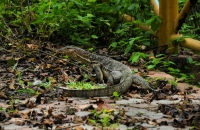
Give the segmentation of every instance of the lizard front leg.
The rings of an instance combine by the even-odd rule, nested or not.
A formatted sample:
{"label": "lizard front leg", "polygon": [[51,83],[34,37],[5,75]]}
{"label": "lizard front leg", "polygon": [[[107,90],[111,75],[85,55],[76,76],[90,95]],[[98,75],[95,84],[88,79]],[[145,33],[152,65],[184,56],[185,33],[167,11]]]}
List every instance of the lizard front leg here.
{"label": "lizard front leg", "polygon": [[103,82],[104,84],[103,78],[103,74],[101,69],[99,65],[93,65],[93,70],[94,70],[98,80],[98,83],[102,84]]}

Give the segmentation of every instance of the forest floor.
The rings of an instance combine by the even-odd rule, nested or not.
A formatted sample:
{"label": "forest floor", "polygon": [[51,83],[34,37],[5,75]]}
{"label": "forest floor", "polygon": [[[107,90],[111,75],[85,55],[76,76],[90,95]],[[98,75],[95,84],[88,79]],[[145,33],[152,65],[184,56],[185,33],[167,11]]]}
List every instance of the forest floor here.
{"label": "forest floor", "polygon": [[[97,82],[94,76],[85,79],[85,74],[89,76],[92,72],[89,67],[85,67],[79,62],[64,58],[64,56],[56,54],[48,49],[49,48],[53,49],[53,45],[50,43],[45,43],[45,46],[40,47],[36,44],[26,44],[20,47],[16,46],[9,47],[5,49],[1,48],[0,51],[0,104],[0,130],[19,130],[46,129],[69,130],[73,129],[77,130],[81,130],[85,129],[90,130],[97,130],[106,129],[111,130],[120,129],[138,129],[142,130],[151,129],[200,129],[200,91],[197,87],[184,83],[177,83],[176,87],[173,85],[174,77],[163,72],[157,71],[146,71],[143,67],[133,66],[127,62],[129,57],[113,52],[109,53],[107,48],[101,48],[94,51],[100,55],[106,55],[114,59],[122,62],[134,70],[137,70],[139,75],[144,76],[150,84],[152,86],[156,88],[160,92],[149,92],[133,84],[127,93],[123,95],[107,97],[80,98],[74,97],[70,97],[70,95],[56,89],[60,86],[67,86],[66,83],[72,80],[76,82],[84,80],[88,82]],[[172,84],[168,83],[169,80]]]}

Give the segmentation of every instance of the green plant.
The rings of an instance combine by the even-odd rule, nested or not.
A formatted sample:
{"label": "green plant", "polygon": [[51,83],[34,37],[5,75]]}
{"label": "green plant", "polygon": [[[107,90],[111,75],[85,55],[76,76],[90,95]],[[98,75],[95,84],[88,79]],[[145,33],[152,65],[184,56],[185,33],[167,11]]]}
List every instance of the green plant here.
{"label": "green plant", "polygon": [[152,16],[151,18],[146,21],[146,24],[150,26],[151,26],[151,28],[153,31],[157,31],[161,22],[161,18],[158,16]]}
{"label": "green plant", "polygon": [[0,107],[0,112],[4,111],[4,108],[2,107]]}
{"label": "green plant", "polygon": [[47,88],[51,87],[51,80],[49,78],[47,82],[44,82],[37,84],[41,87]]}
{"label": "green plant", "polygon": [[166,56],[163,54],[157,54],[159,55],[155,55],[157,56],[151,60],[150,61],[146,63],[148,69],[153,69],[157,67],[162,70],[165,70],[167,66],[168,68],[170,65],[174,65],[176,64],[171,61],[167,60]]}
{"label": "green plant", "polygon": [[[96,0],[90,0],[86,1],[78,0],[67,1],[63,0],[54,0],[32,1],[31,5],[29,5],[24,1],[13,1],[5,0],[0,3],[1,12],[0,14],[0,18],[2,18],[2,22],[0,22],[1,36],[5,37],[9,40],[15,33],[12,27],[14,26],[18,34],[26,38],[22,39],[22,41],[30,40],[30,37],[25,37],[26,32],[37,38],[47,39],[54,38],[58,36],[65,40],[66,39],[76,43],[88,45],[92,44],[101,43],[105,41],[109,43],[115,42],[123,45],[123,42],[127,44],[132,44],[128,43],[129,39],[136,38],[139,36],[145,37],[145,39],[148,39],[149,34],[145,34],[138,29],[132,29],[135,23],[128,22],[122,23],[124,22],[120,19],[121,15],[125,13],[134,16],[137,20],[143,22],[147,20],[153,16],[153,13],[151,13],[151,7],[148,7],[147,5],[149,1],[145,0],[142,1],[136,0],[133,4],[131,0],[120,1],[118,0],[111,0],[108,2],[104,2]],[[145,11],[140,12],[141,9]],[[9,18],[9,21],[5,20]],[[131,47],[126,45],[124,46]]]}
{"label": "green plant", "polygon": [[[171,61],[167,60],[166,61],[166,56],[163,54],[158,54],[160,55],[156,55],[156,57],[151,60],[150,61],[146,63],[148,69],[157,69],[165,71],[169,73],[170,74],[171,74],[177,78],[180,78],[185,81],[189,83],[194,83],[195,78],[193,74],[190,73],[188,74],[183,73],[180,69],[177,68],[175,63]],[[199,63],[194,61],[190,58],[188,58],[188,62],[192,64],[192,63],[195,64],[200,65]]]}
{"label": "green plant", "polygon": [[9,112],[7,113],[11,113],[14,112],[15,108],[14,110],[15,100],[13,96],[11,96],[9,101],[9,105],[11,105],[5,110]]}
{"label": "green plant", "polygon": [[110,119],[111,121],[110,116],[109,114],[103,114],[101,119],[99,120],[103,125],[104,126],[109,126],[110,124]]}
{"label": "green plant", "polygon": [[105,85],[101,86],[98,86],[90,83],[84,82],[75,82],[71,80],[70,79],[68,83],[65,84],[70,88],[73,89],[80,89],[78,90],[85,89],[90,89],[101,88],[105,87]]}
{"label": "green plant", "polygon": [[113,95],[114,99],[119,99],[121,97],[119,93],[117,92],[113,92]]}
{"label": "green plant", "polygon": [[39,92],[30,88],[23,88],[16,91],[19,93],[25,93],[29,95],[39,95]]}
{"label": "green plant", "polygon": [[21,72],[19,71],[17,71],[17,80],[20,86],[21,85],[23,89],[24,87],[24,82],[21,77]]}
{"label": "green plant", "polygon": [[[111,125],[112,123],[112,127],[116,127],[118,125],[113,125],[114,119],[113,119],[114,117],[112,116],[115,116],[113,111],[102,109],[101,111],[97,111],[95,108],[94,111],[93,109],[90,115],[89,122],[90,123],[94,125],[98,125],[97,126],[99,125],[103,127],[107,126],[111,127]],[[117,120],[118,119],[114,120],[117,121]]]}
{"label": "green plant", "polygon": [[131,63],[136,63],[141,59],[139,58],[144,58],[144,59],[148,56],[144,53],[140,52],[133,52],[129,60],[129,63],[131,60]]}

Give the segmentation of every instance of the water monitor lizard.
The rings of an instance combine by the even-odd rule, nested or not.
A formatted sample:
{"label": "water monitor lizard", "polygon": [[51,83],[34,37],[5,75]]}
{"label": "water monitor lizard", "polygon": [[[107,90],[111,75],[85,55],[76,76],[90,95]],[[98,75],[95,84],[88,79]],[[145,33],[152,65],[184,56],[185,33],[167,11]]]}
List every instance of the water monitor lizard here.
{"label": "water monitor lizard", "polygon": [[125,65],[120,62],[105,56],[102,56],[94,54],[77,47],[71,46],[67,46],[56,51],[59,53],[67,55],[72,59],[83,62],[87,65],[92,66],[96,74],[99,83],[103,83],[103,77],[105,77],[108,79],[107,82],[107,87],[98,89],[84,90],[72,90],[62,87],[58,89],[62,89],[73,96],[78,97],[89,97],[104,96],[108,96],[112,95],[115,91],[121,94],[122,93],[126,92],[128,90],[132,83],[140,85],[145,89],[150,89],[148,90],[156,91],[155,90],[151,88],[147,82],[141,77],[132,73],[132,71],[129,67]]}

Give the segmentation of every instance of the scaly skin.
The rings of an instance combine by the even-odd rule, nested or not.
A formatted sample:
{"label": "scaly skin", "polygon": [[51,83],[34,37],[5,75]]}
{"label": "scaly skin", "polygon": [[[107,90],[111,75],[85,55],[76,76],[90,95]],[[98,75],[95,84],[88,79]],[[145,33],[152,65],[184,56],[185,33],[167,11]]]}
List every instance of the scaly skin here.
{"label": "scaly skin", "polygon": [[67,55],[71,58],[77,61],[81,61],[86,64],[90,66],[94,67],[94,65],[98,64],[98,65],[103,67],[103,69],[99,72],[102,74],[98,74],[98,71],[97,74],[99,78],[99,75],[101,80],[103,77],[104,76],[108,78],[111,72],[115,71],[116,72],[120,72],[122,75],[118,84],[111,85],[104,88],[87,90],[73,90],[67,89],[63,87],[59,87],[62,89],[73,96],[78,97],[87,97],[106,96],[110,96],[114,93],[112,92],[118,92],[119,94],[124,93],[128,90],[132,83],[138,84],[142,86],[145,89],[149,89],[153,91],[154,91],[145,80],[141,77],[137,75],[132,74],[132,72],[130,68],[122,63],[112,59],[108,57],[102,56],[97,55],[89,52],[77,47],[69,46],[65,46],[67,47],[62,48],[57,51],[57,53],[59,53]]}

